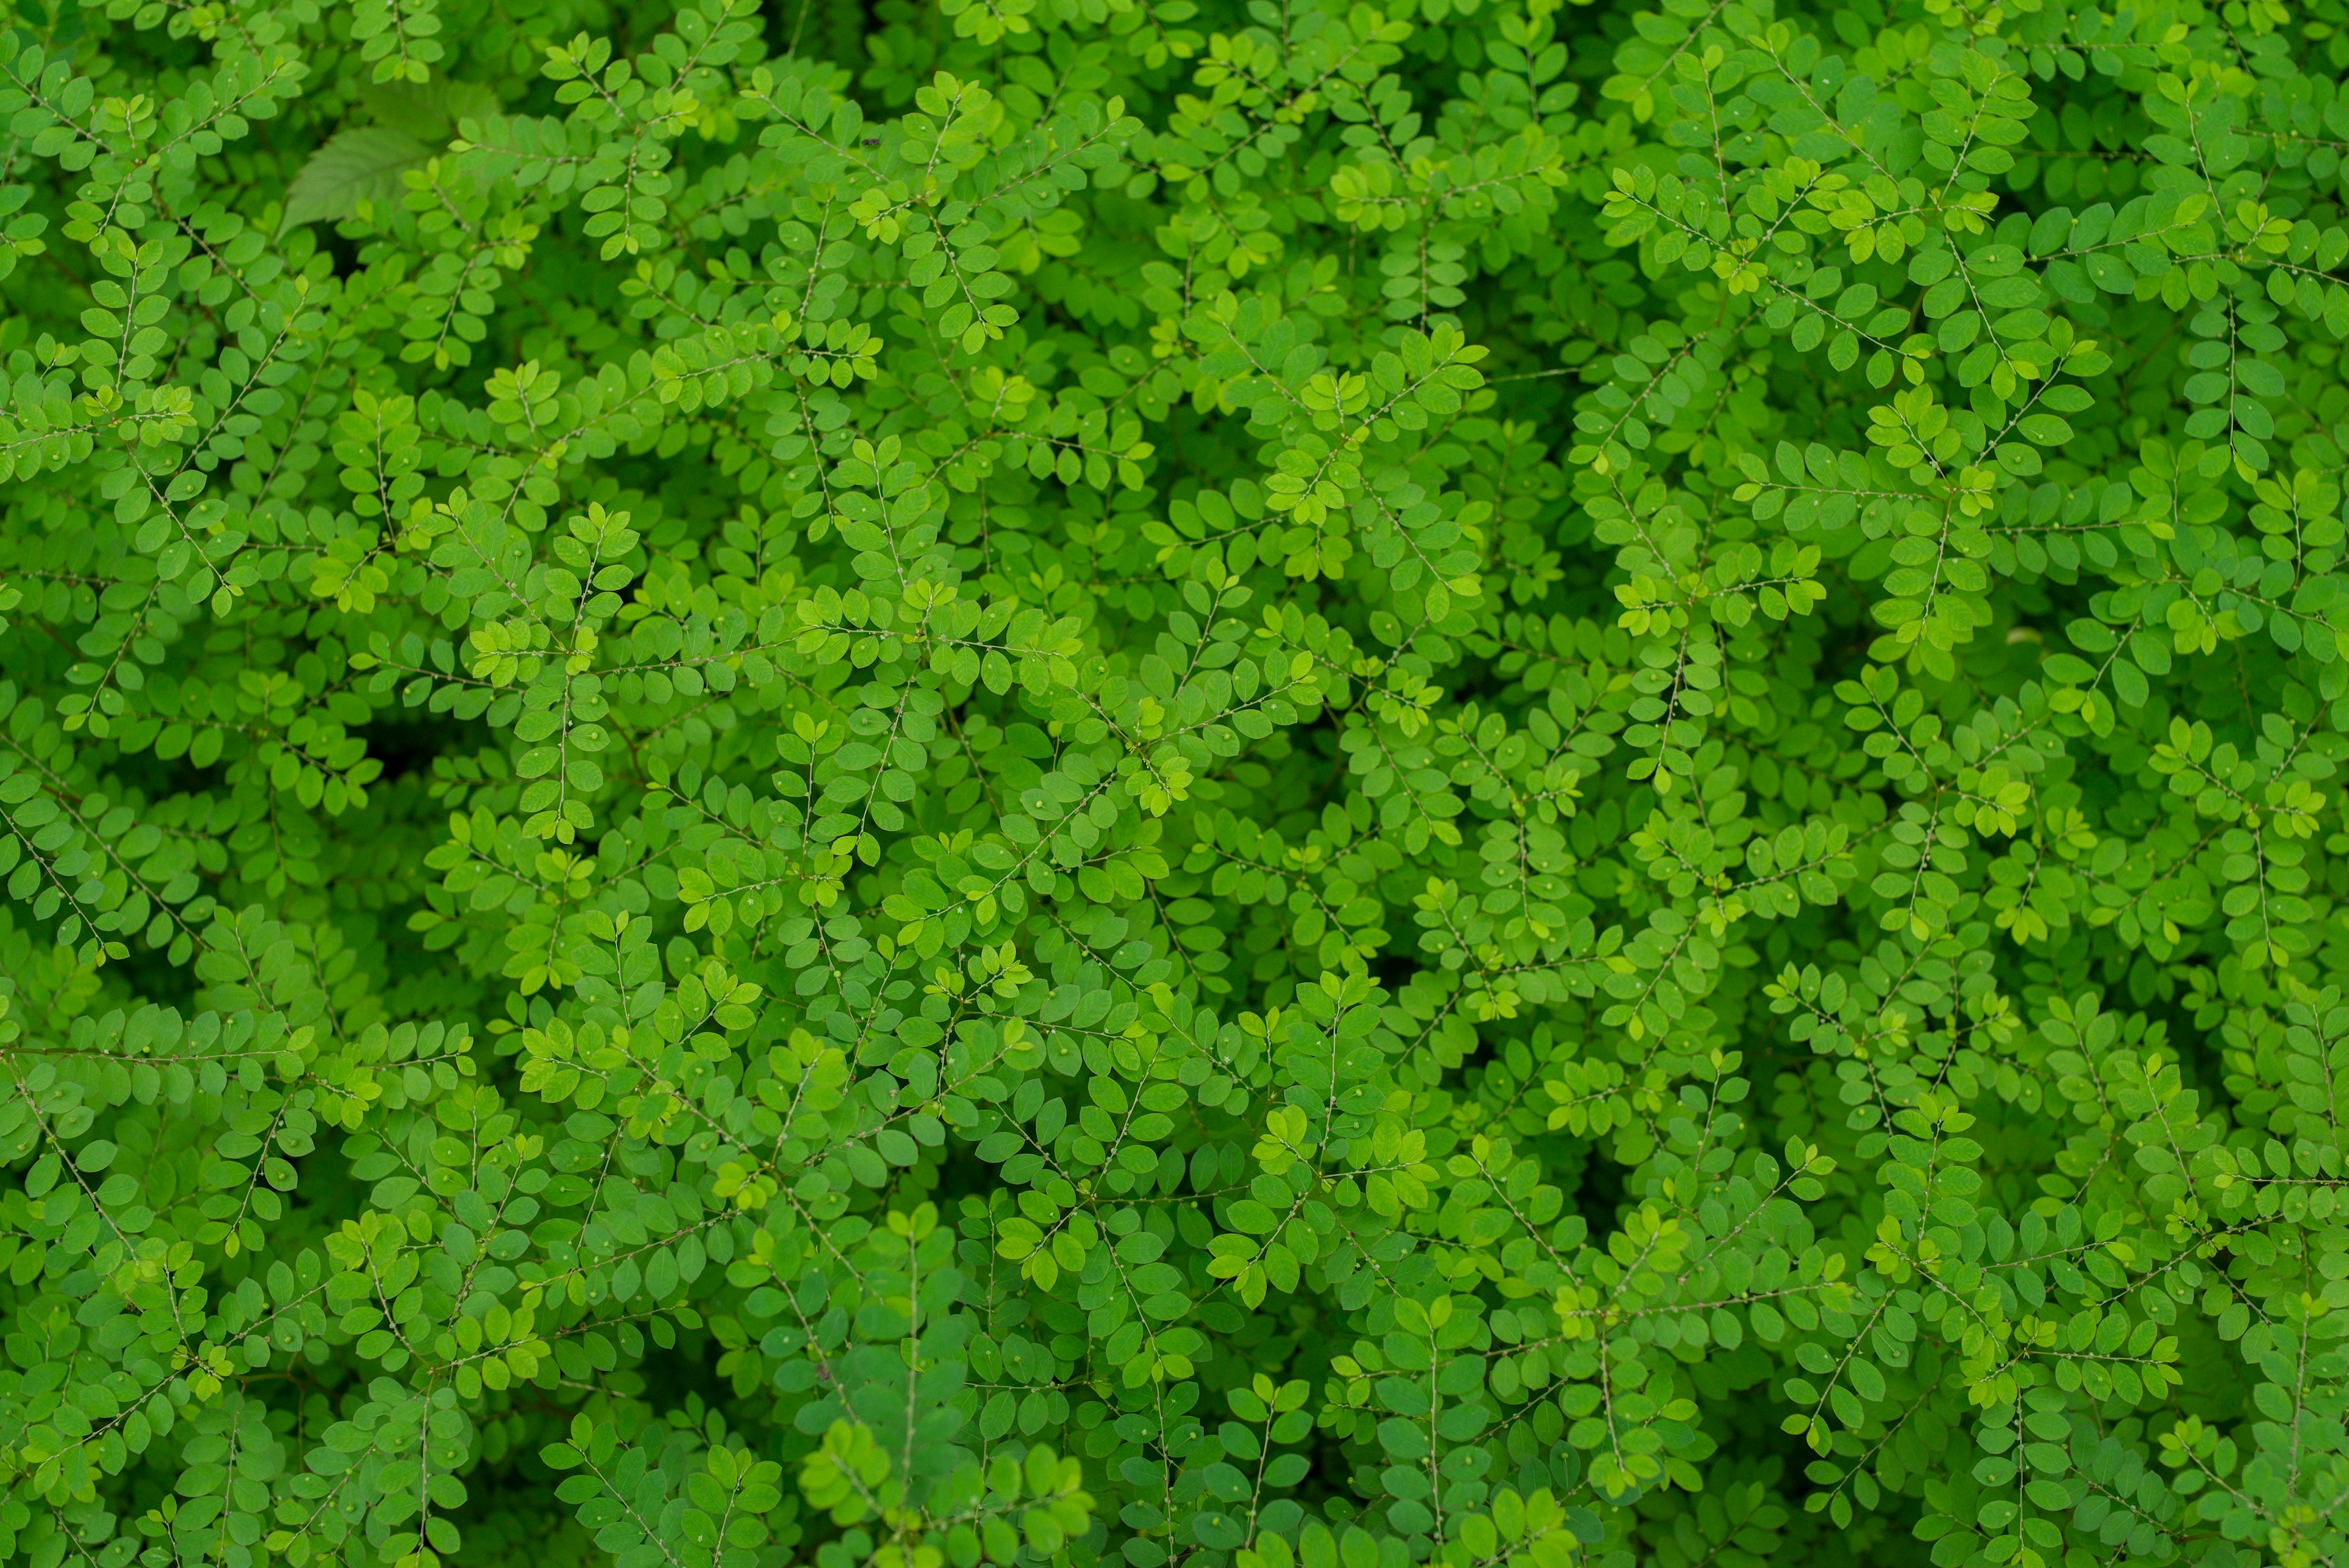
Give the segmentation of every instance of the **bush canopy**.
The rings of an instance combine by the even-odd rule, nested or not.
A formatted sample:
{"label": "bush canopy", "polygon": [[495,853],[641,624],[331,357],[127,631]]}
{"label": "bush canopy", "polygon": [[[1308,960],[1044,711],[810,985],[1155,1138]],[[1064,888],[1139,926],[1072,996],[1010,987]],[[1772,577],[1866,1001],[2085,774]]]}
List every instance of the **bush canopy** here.
{"label": "bush canopy", "polygon": [[2349,443],[2349,0],[4,0],[0,58],[0,1563],[39,1568],[1192,1568],[2314,1567],[2349,1561],[2349,657],[2342,521]]}

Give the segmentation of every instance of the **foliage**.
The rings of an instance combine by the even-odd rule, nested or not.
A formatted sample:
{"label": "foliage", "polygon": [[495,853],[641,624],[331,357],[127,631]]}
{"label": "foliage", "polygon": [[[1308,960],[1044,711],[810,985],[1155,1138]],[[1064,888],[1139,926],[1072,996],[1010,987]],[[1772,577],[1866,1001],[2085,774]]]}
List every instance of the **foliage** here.
{"label": "foliage", "polygon": [[2349,572],[2344,572],[2349,4],[2195,0],[6,0],[0,56],[0,1560],[33,1567],[601,1564],[629,1568],[1479,1568],[2341,1563],[2346,1550],[2349,1113]]}

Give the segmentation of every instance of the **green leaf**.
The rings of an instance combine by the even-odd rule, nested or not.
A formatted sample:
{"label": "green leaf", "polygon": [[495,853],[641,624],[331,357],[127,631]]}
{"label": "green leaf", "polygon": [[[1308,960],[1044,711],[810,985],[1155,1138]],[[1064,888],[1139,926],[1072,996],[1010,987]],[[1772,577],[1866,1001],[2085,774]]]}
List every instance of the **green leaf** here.
{"label": "green leaf", "polygon": [[288,188],[281,227],[286,229],[318,221],[337,221],[360,214],[361,209],[387,213],[396,209],[406,194],[400,175],[432,156],[432,148],[413,135],[388,125],[345,130],[314,152]]}

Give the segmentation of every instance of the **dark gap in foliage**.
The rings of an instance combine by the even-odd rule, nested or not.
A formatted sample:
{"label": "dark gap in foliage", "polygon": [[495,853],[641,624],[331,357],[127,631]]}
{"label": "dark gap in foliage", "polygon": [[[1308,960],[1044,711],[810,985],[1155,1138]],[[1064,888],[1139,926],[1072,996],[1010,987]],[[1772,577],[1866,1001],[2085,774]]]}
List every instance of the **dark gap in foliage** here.
{"label": "dark gap in foliage", "polygon": [[411,776],[429,774],[434,759],[463,749],[473,734],[471,728],[424,711],[403,707],[389,709],[364,728],[369,753],[383,764],[378,783],[388,784]]}
{"label": "dark gap in foliage", "polygon": [[314,224],[312,231],[318,243],[318,249],[331,258],[333,274],[336,278],[347,280],[361,271],[359,243],[342,234],[339,224],[321,223]]}
{"label": "dark gap in foliage", "polygon": [[1391,950],[1381,954],[1371,965],[1371,972],[1391,993],[1398,992],[1420,971],[1422,966],[1413,955]]}
{"label": "dark gap in foliage", "polygon": [[724,1354],[724,1346],[706,1329],[678,1330],[673,1344],[665,1349],[650,1334],[646,1336],[644,1355],[638,1365],[646,1391],[655,1396],[656,1407],[662,1410],[683,1408],[696,1396],[704,1407],[729,1410],[736,1404],[732,1383],[717,1373],[717,1363]]}
{"label": "dark gap in foliage", "polygon": [[129,956],[114,961],[118,972],[132,993],[143,1001],[188,1011],[192,1007],[199,985],[191,967],[170,961],[167,948],[150,947],[142,938],[129,942]]}
{"label": "dark gap in foliage", "polygon": [[1583,1218],[1591,1237],[1598,1241],[1613,1233],[1619,1226],[1621,1207],[1626,1200],[1625,1168],[1605,1153],[1599,1144],[1587,1145],[1579,1179],[1571,1195],[1575,1211]]}

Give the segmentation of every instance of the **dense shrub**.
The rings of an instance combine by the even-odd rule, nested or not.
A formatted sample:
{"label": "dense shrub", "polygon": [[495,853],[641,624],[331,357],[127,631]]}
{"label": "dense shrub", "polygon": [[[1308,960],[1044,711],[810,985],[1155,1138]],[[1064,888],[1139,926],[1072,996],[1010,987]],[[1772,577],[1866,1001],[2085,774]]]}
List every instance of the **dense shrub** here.
{"label": "dense shrub", "polygon": [[2349,911],[2343,520],[2349,4],[2048,0],[10,0],[0,18],[0,1562],[67,1565],[1325,1568],[2343,1562]]}

